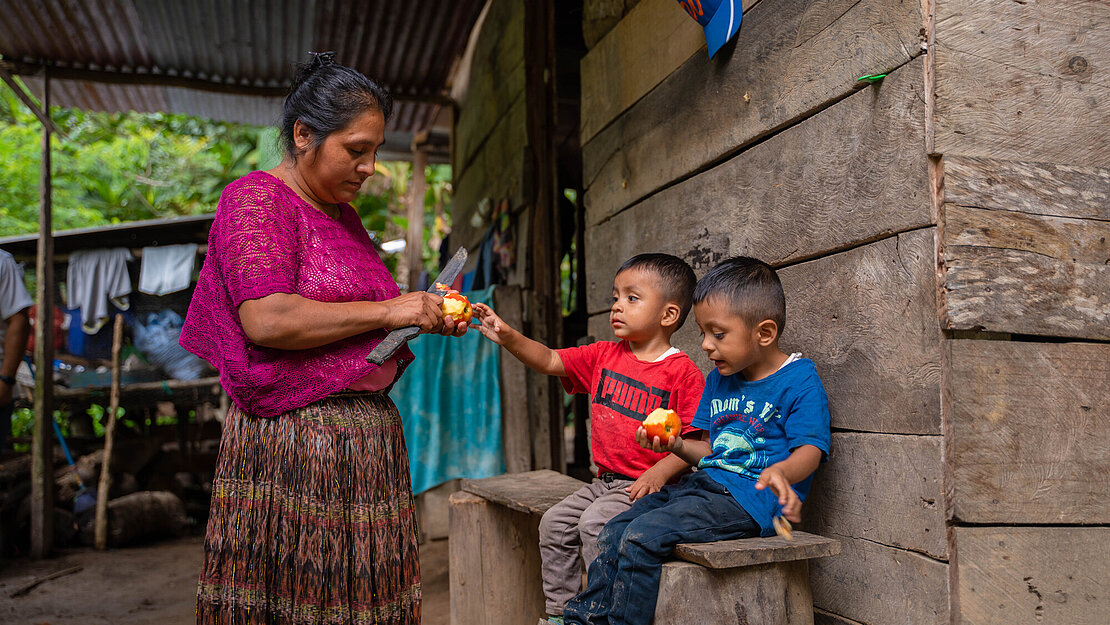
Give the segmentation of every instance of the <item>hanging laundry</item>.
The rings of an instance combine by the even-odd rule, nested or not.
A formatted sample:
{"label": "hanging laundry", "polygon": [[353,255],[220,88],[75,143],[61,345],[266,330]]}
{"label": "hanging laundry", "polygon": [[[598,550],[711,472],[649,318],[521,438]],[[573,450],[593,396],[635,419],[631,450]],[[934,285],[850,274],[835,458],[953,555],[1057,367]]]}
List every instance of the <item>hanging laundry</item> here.
{"label": "hanging laundry", "polygon": [[95,334],[108,320],[108,300],[121,310],[127,310],[129,306],[129,295],[132,291],[127,264],[133,258],[128,248],[116,248],[75,251],[70,256],[67,274],[67,302],[69,306],[81,309],[82,329],[86,334]]}
{"label": "hanging laundry", "polygon": [[177,245],[143,247],[138,290],[142,293],[161,296],[188,288],[191,283],[198,244],[181,244]]}

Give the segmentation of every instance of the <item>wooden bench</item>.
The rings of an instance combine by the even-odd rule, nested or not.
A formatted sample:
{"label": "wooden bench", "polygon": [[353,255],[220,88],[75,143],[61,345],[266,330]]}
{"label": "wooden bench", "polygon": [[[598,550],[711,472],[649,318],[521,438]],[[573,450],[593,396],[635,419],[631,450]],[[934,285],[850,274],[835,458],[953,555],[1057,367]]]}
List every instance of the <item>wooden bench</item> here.
{"label": "wooden bench", "polygon": [[[583,485],[581,481],[548,469],[462,482],[461,490],[450,496],[449,568],[451,625],[519,625],[536,623],[544,611],[538,544],[538,524],[544,512]],[[839,554],[840,542],[796,530],[793,542],[776,537],[678,545],[674,554],[678,560],[663,564],[655,624],[734,623],[757,625],[813,625],[812,599],[808,573],[808,559]]]}

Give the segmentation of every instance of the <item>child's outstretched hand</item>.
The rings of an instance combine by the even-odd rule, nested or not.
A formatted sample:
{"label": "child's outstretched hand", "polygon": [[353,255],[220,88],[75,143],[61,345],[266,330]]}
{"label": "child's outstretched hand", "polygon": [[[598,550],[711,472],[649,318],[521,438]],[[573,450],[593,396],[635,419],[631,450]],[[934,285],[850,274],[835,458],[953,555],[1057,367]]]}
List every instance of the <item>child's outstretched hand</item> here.
{"label": "child's outstretched hand", "polygon": [[473,317],[481,323],[471,325],[471,327],[477,329],[484,336],[499,345],[503,345],[506,337],[511,329],[504,321],[499,318],[489,306],[483,303],[473,303]]}
{"label": "child's outstretched hand", "polygon": [[666,452],[673,452],[677,453],[682,447],[682,440],[681,436],[672,436],[666,441],[662,440],[657,436],[652,437],[652,440],[648,440],[647,432],[642,425],[637,430],[635,436],[636,442],[643,448],[651,450],[659,453]]}
{"label": "child's outstretched hand", "polygon": [[782,510],[781,514],[791,522],[797,523],[801,521],[801,511],[802,503],[791,486],[783,470],[777,466],[773,465],[763,470],[755,485],[756,490],[762,490],[769,487],[778,497]]}

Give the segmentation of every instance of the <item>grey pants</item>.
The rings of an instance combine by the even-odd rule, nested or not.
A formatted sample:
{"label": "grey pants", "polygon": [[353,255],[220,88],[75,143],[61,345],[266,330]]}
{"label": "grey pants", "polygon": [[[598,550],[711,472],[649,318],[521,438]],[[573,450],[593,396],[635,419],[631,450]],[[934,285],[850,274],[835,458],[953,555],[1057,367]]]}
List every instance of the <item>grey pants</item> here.
{"label": "grey pants", "polygon": [[546,612],[551,615],[561,615],[565,604],[580,591],[583,572],[598,555],[597,539],[606,522],[631,507],[632,503],[625,489],[633,484],[631,480],[616,479],[608,483],[596,480],[580,489],[549,509],[542,517],[539,528],[539,542],[542,565],[541,574],[546,603]]}

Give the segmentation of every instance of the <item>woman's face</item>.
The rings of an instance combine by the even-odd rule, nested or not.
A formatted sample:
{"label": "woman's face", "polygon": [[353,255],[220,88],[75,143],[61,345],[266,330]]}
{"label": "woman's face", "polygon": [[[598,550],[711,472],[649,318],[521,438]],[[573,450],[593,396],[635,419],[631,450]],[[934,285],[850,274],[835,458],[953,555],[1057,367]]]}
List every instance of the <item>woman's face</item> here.
{"label": "woman's face", "polygon": [[356,116],[347,126],[328,135],[319,146],[311,149],[311,137],[302,131],[299,122],[295,137],[299,147],[306,150],[297,160],[296,166],[311,193],[322,203],[334,204],[351,202],[356,196],[365,179],[374,174],[376,153],[384,142],[385,120],[380,110],[369,109]]}

